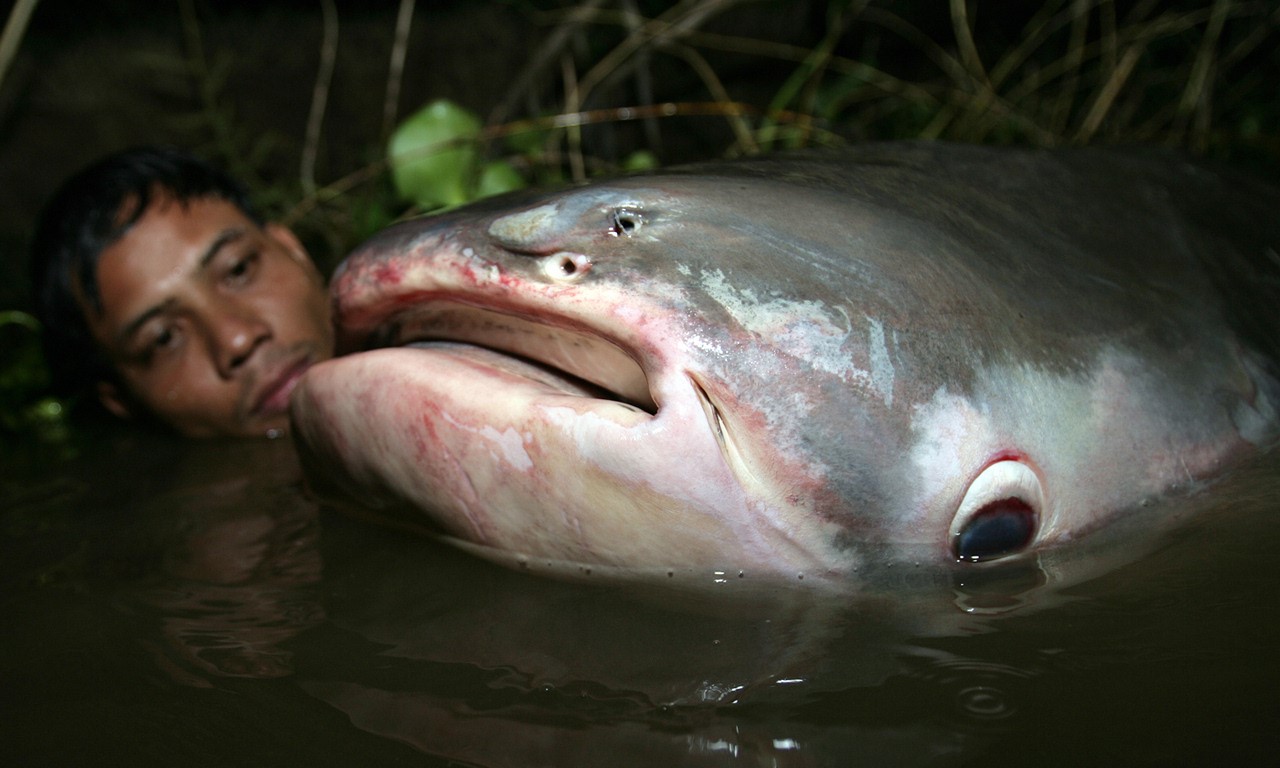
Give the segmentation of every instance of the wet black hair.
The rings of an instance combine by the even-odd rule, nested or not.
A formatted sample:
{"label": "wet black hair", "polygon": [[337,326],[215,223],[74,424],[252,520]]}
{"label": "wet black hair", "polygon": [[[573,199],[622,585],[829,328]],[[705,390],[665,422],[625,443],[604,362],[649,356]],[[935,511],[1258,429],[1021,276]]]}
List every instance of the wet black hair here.
{"label": "wet black hair", "polygon": [[36,311],[43,328],[43,343],[55,393],[64,396],[81,394],[98,381],[118,381],[118,375],[92,339],[82,300],[92,312],[103,310],[96,272],[102,252],[121,237],[140,219],[154,200],[161,197],[185,204],[195,199],[218,198],[229,201],[259,225],[264,222],[250,202],[246,188],[235,179],[194,156],[173,148],[148,146],[125,150],[102,158],[67,179],[44,206],[31,245],[31,265]]}

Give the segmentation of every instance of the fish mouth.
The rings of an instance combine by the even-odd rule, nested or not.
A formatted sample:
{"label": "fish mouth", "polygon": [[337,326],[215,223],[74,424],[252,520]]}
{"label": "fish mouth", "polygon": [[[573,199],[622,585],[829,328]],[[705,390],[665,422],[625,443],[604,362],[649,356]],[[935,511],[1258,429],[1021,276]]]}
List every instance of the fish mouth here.
{"label": "fish mouth", "polygon": [[504,310],[469,304],[441,297],[397,313],[383,321],[369,337],[365,350],[390,347],[428,348],[447,354],[456,354],[498,370],[532,380],[569,395],[611,401],[654,416],[658,410],[648,375],[636,356],[599,332],[569,325],[554,318],[535,318]]}
{"label": "fish mouth", "polygon": [[247,400],[249,404],[248,418],[256,418],[277,416],[287,411],[290,394],[303,375],[314,362],[310,353],[304,352],[297,355],[262,378],[263,383],[250,393]]}

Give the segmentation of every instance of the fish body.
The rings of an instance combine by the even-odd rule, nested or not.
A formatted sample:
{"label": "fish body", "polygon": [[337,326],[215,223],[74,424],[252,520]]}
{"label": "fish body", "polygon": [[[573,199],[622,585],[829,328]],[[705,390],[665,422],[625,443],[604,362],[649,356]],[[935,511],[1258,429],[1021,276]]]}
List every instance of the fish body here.
{"label": "fish body", "polygon": [[339,333],[351,354],[312,368],[293,397],[294,431],[315,486],[358,498],[384,519],[429,530],[480,553],[511,563],[565,562],[604,569],[696,569],[841,578],[884,563],[998,559],[1063,544],[1133,510],[1200,486],[1276,440],[1280,377],[1280,193],[1263,184],[1162,153],[1097,149],[1042,151],[927,143],[887,143],[694,166],[551,192],[522,193],[390,227],[347,258],[332,283]]}

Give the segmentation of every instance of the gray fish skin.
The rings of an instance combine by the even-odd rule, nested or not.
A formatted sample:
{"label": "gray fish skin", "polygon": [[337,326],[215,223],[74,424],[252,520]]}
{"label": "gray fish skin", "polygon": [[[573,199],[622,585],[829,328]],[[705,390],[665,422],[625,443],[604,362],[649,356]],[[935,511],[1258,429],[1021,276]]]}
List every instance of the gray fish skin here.
{"label": "gray fish skin", "polygon": [[312,368],[293,397],[294,434],[319,491],[354,497],[381,519],[437,533],[483,555],[514,564],[567,562],[634,571],[687,567],[838,579],[885,564],[952,562],[961,532],[1011,498],[1031,528],[1010,554],[1058,546],[1168,494],[1193,490],[1275,441],[1280,393],[1280,193],[1265,185],[1163,153],[1096,149],[1035,151],[924,143],[891,143],[695,166],[552,192],[525,193],[398,225],[376,236],[347,259],[331,285],[342,338],[355,353]]}

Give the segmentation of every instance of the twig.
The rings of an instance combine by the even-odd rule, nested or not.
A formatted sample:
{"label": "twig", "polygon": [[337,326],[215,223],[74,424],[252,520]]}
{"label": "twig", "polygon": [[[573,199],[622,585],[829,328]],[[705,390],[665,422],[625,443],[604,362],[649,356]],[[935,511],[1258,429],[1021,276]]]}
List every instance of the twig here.
{"label": "twig", "polygon": [[[808,88],[820,82],[823,73],[829,66],[837,43],[847,25],[844,9],[839,3],[832,3],[828,8],[826,31],[822,39],[810,52],[775,94],[770,104],[770,112],[787,108],[796,100],[804,101],[802,94],[809,92]],[[762,140],[772,142],[776,134],[775,127],[767,119],[760,132]],[[849,13],[849,19],[856,17],[865,5],[865,1]]]}
{"label": "twig", "polygon": [[394,128],[397,116],[400,91],[402,84],[404,66],[407,55],[408,41],[416,0],[401,0],[396,24],[383,111],[382,140],[384,144]]}
{"label": "twig", "polygon": [[9,67],[16,54],[31,17],[39,0],[18,0],[11,9],[3,31],[0,35],[0,85],[3,83]]}
{"label": "twig", "polygon": [[695,29],[712,16],[739,2],[739,0],[684,0],[675,7],[665,13],[658,19],[648,21],[600,59],[590,70],[580,78],[573,93],[566,98],[566,105],[569,111],[575,110],[584,104],[590,92],[616,68],[642,46],[659,43],[678,38],[689,30]]}
{"label": "twig", "polygon": [[[590,110],[514,121],[499,125],[485,126],[477,136],[466,138],[466,142],[486,142],[517,134],[541,130],[560,130],[607,122],[624,122],[648,119],[652,117],[665,118],[677,116],[714,116],[721,117],[751,115],[757,116],[762,112],[758,107],[741,102],[704,102],[682,103],[665,102],[651,105]],[[320,204],[336,198],[385,172],[389,159],[383,157],[319,189],[314,194],[303,197],[280,221],[288,227],[306,216]],[[782,112],[769,115],[776,120],[800,123],[808,118],[792,112]],[[432,146],[424,154],[447,149],[457,142],[445,142]],[[839,137],[827,133],[822,137],[833,143],[838,143]]]}
{"label": "twig", "polygon": [[[747,38],[695,30],[689,30],[679,36],[682,43],[698,48],[766,57],[803,64],[812,54],[811,48],[772,41]],[[856,78],[886,93],[930,106],[936,106],[940,98],[925,87],[905,81],[863,62],[839,56],[831,56],[825,66],[832,71]],[[922,46],[922,52],[930,58],[960,86],[966,82],[963,67],[945,52],[921,33],[895,16],[866,7],[860,20],[872,22],[904,37],[909,42]],[[592,23],[618,25],[616,13],[598,12],[585,21]],[[650,20],[650,25],[662,25],[662,20]]]}
{"label": "twig", "polygon": [[316,192],[315,167],[321,130],[335,62],[339,30],[339,24],[334,0],[320,0],[323,14],[323,38],[318,72],[315,84],[300,166],[300,181],[305,194],[312,195]]}
{"label": "twig", "polygon": [[913,45],[928,58],[958,87],[963,87],[967,80],[964,66],[954,57],[917,28],[898,15],[873,7],[865,8],[861,16],[861,20],[875,24],[897,35],[907,42]]}
{"label": "twig", "polygon": [[1092,139],[1133,70],[1145,47],[1145,43],[1134,43],[1126,49],[1084,119],[1074,139],[1075,143],[1085,143]]}
{"label": "twig", "polygon": [[590,0],[575,8],[570,14],[569,18],[557,27],[530,59],[514,82],[490,114],[488,120],[490,124],[503,123],[514,109],[515,103],[521,95],[529,91],[535,79],[554,63],[572,36],[604,0]]}
{"label": "twig", "polygon": [[[695,49],[685,45],[673,46],[674,52],[685,60],[701,78],[716,103],[732,104],[732,100],[727,90],[712,67]],[[759,153],[759,147],[755,140],[742,112],[734,109],[727,109],[725,115],[738,143],[747,154],[753,155]],[[651,121],[656,120],[656,116],[648,119]]]}
{"label": "twig", "polygon": [[1206,86],[1212,70],[1214,56],[1231,4],[1230,0],[1217,0],[1214,5],[1208,26],[1202,39],[1185,88],[1179,101],[1177,112],[1178,123],[1183,123],[1190,117],[1193,123],[1193,135],[1190,142],[1193,149],[1202,149],[1208,133],[1208,111],[1212,90]]}
{"label": "twig", "polygon": [[1076,101],[1076,96],[1084,60],[1084,52],[1091,11],[1092,0],[1072,0],[1073,13],[1071,21],[1071,28],[1066,54],[1064,58],[1065,74],[1058,92],[1056,103],[1052,106],[1049,121],[1052,131],[1056,134],[1064,133],[1070,119],[1072,108]]}
{"label": "twig", "polygon": [[[643,49],[637,52],[635,72],[636,91],[640,104],[652,104],[655,100],[651,67],[652,61],[648,51]],[[620,0],[629,32],[634,32],[641,24],[643,19],[635,0]],[[652,117],[644,121],[643,126],[647,143],[652,150],[658,151],[661,145],[659,122]]]}
{"label": "twig", "polygon": [[[573,124],[567,128],[566,135],[568,158],[570,164],[571,176],[575,181],[582,181],[586,180],[585,166],[581,151],[581,131],[580,124]],[[575,102],[578,91],[578,84],[576,72],[571,56],[564,55],[561,62],[562,68],[562,76],[565,82],[565,91]]]}
{"label": "twig", "polygon": [[950,0],[952,23],[962,62],[972,82],[978,87],[974,90],[991,92],[991,84],[984,68],[973,37],[969,20],[966,0]]}
{"label": "twig", "polygon": [[186,54],[186,67],[193,80],[203,117],[213,135],[213,141],[217,152],[233,175],[252,188],[257,186],[259,180],[254,168],[243,159],[239,150],[231,121],[220,110],[219,99],[220,82],[216,67],[210,65],[205,53],[200,23],[193,0],[178,0]]}

